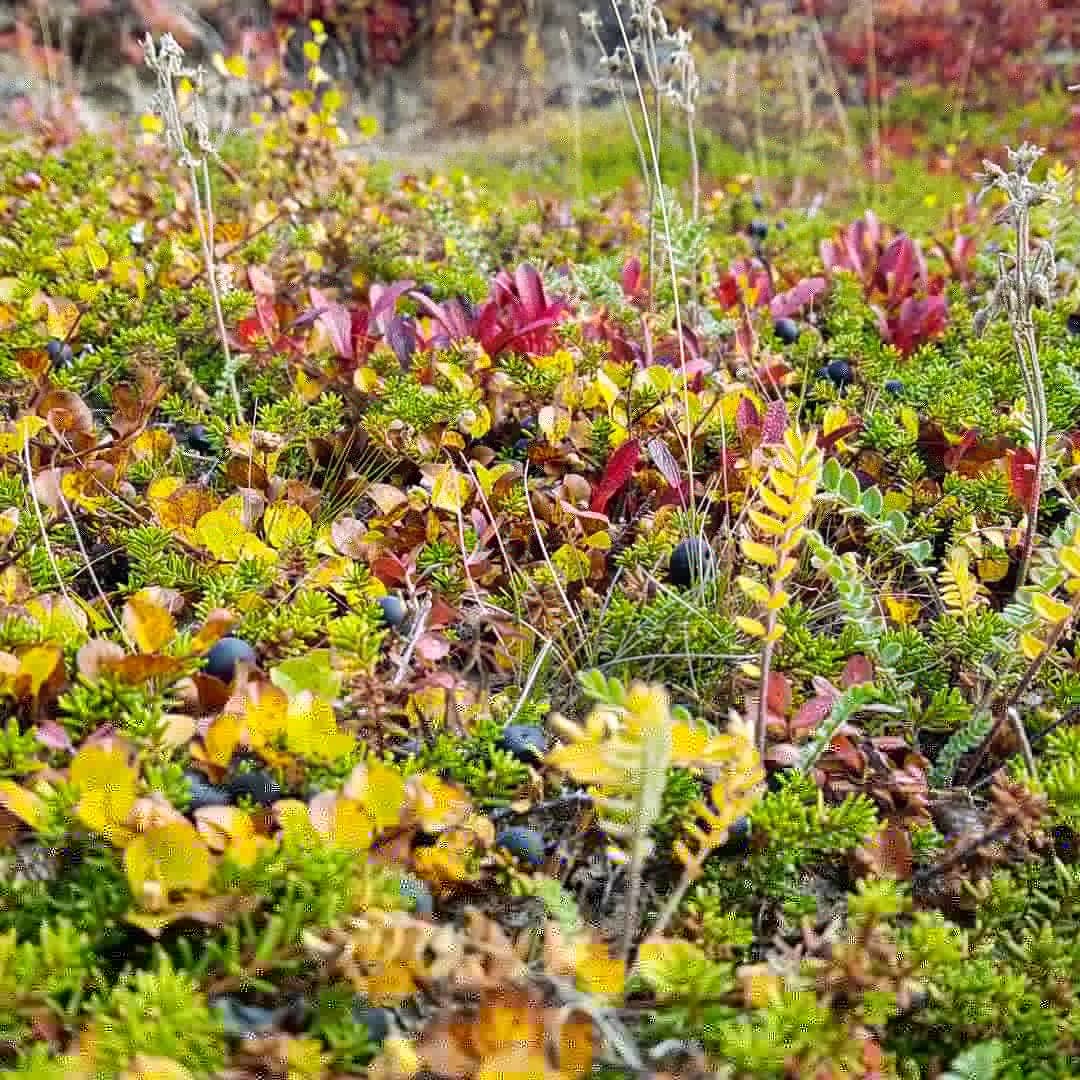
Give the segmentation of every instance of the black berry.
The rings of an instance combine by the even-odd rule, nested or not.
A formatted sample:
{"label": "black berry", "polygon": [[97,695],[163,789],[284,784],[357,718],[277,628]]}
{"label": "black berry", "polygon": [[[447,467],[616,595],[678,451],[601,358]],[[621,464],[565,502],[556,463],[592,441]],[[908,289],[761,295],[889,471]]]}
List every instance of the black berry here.
{"label": "black berry", "polygon": [[410,875],[403,875],[400,880],[400,889],[402,897],[413,902],[414,909],[417,914],[423,916],[428,916],[432,915],[434,908],[433,898],[430,890],[424,882]]}
{"label": "black berry", "polygon": [[759,219],[754,219],[749,226],[749,234],[755,241],[762,241],[767,237],[769,229],[768,223]]}
{"label": "black berry", "polygon": [[224,637],[213,646],[206,657],[205,673],[217,678],[226,683],[231,683],[235,675],[237,666],[241,663],[256,664],[256,655],[254,649],[242,639],[234,637]]}
{"label": "black berry", "polygon": [[57,339],[50,339],[46,346],[46,350],[53,365],[59,367],[65,366],[71,363],[73,359],[73,352],[70,345]]}
{"label": "black berry", "polygon": [[194,424],[187,429],[185,440],[189,448],[194,451],[205,454],[213,452],[213,446],[209,439],[206,427],[202,424]]}
{"label": "black berry", "polygon": [[731,856],[744,854],[748,851],[751,832],[751,825],[749,819],[744,816],[735,820],[729,830],[727,840],[715,852],[722,856]]}
{"label": "black berry", "polygon": [[829,363],[825,369],[826,377],[839,389],[844,389],[852,383],[854,378],[850,364],[845,360],[836,360]]}
{"label": "black berry", "polygon": [[901,395],[904,390],[904,385],[902,381],[898,379],[890,379],[885,382],[884,387],[885,391],[895,396]]}
{"label": "black berry", "polygon": [[800,335],[800,329],[797,323],[793,319],[785,317],[781,317],[774,321],[774,332],[776,336],[783,344],[788,345],[794,344],[798,339]]}
{"label": "black berry", "polygon": [[219,1013],[225,1033],[236,1038],[248,1038],[273,1031],[277,1027],[281,1010],[267,1008],[238,1001],[230,995],[222,995],[212,1000],[212,1007]]}
{"label": "black berry", "polygon": [[752,204],[755,210],[760,211],[764,208],[764,200],[760,194],[754,194],[752,197]]}
{"label": "black berry", "polygon": [[263,770],[256,769],[248,771],[238,771],[227,780],[227,789],[232,799],[237,800],[246,797],[258,805],[269,805],[281,799],[284,793],[282,788],[270,774]]}
{"label": "black berry", "polygon": [[544,841],[540,833],[530,828],[522,826],[511,826],[501,831],[496,838],[497,846],[505,850],[527,865],[535,869],[541,866],[545,859]]}
{"label": "black berry", "polygon": [[1066,323],[1067,330],[1074,335],[1080,335],[1080,311],[1076,311],[1071,313],[1067,316]]}
{"label": "black berry", "polygon": [[518,759],[528,762],[537,762],[549,750],[549,741],[543,730],[537,726],[525,724],[511,724],[504,729],[498,741],[498,746]]}
{"label": "black berry", "polygon": [[391,1029],[392,1014],[389,1009],[367,1005],[361,999],[353,1004],[351,1011],[351,1018],[354,1024],[361,1025],[365,1027],[372,1042],[379,1043],[385,1040]]}
{"label": "black berry", "polygon": [[406,608],[404,603],[399,597],[391,595],[378,598],[377,602],[382,610],[383,619],[387,626],[394,628],[399,627],[406,617]]}
{"label": "black berry", "polygon": [[700,580],[704,573],[712,564],[714,556],[710,546],[699,538],[688,538],[680,543],[672,553],[669,565],[669,580],[676,586],[682,588],[688,587],[696,580]]}
{"label": "black berry", "polygon": [[205,807],[222,806],[228,805],[230,801],[230,793],[223,788],[210,783],[199,773],[193,770],[185,770],[184,775],[188,782],[190,790],[190,801],[187,809],[192,812]]}

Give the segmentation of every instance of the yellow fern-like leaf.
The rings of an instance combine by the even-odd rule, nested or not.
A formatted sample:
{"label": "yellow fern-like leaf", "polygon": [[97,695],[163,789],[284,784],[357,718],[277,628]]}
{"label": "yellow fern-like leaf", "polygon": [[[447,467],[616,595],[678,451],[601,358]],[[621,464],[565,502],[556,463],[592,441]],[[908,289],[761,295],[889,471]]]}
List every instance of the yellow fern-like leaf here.
{"label": "yellow fern-like leaf", "polygon": [[959,615],[969,615],[988,602],[987,591],[971,570],[968,552],[960,546],[955,546],[950,552],[947,562],[939,574],[942,601],[948,609]]}

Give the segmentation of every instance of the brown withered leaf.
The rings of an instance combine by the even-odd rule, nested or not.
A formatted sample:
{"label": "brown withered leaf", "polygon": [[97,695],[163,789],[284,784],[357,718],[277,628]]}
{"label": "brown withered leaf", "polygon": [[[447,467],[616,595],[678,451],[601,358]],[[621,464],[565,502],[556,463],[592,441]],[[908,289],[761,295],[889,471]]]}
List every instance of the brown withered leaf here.
{"label": "brown withered leaf", "polygon": [[99,638],[93,638],[80,648],[76,656],[76,667],[79,674],[88,680],[93,681],[100,677],[102,670],[102,664],[107,661],[114,661],[122,659],[125,655],[123,648],[117,643]]}
{"label": "brown withered leaf", "polygon": [[111,672],[122,682],[134,685],[142,684],[150,680],[174,677],[184,670],[185,664],[184,660],[159,654],[126,655],[115,659],[104,659],[99,662],[99,670]]}
{"label": "brown withered leaf", "polygon": [[219,640],[226,635],[235,621],[234,615],[226,609],[215,609],[208,614],[206,619],[202,626],[192,639],[192,654],[198,654],[206,653]]}
{"label": "brown withered leaf", "polygon": [[171,924],[182,921],[189,921],[212,927],[223,927],[241,916],[253,912],[260,906],[261,900],[255,896],[235,894],[207,897],[194,897],[173,905],[161,912],[143,912],[133,909],[124,916],[124,920],[157,940]]}
{"label": "brown withered leaf", "polygon": [[227,461],[225,467],[225,475],[230,482],[239,487],[254,488],[264,492],[268,490],[270,483],[270,478],[263,466],[244,455],[233,455]]}
{"label": "brown withered leaf", "polygon": [[92,412],[80,396],[70,391],[51,389],[38,404],[37,413],[44,418],[55,437],[63,443],[68,443],[77,451],[86,450],[95,444],[95,432]]}

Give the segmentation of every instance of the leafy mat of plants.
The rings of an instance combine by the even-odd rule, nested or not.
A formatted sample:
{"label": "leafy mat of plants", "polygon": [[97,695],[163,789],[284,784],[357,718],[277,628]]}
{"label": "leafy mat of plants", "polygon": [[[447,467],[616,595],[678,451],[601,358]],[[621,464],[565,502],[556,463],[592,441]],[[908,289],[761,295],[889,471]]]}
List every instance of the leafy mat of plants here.
{"label": "leafy mat of plants", "polygon": [[[754,204],[740,186],[708,182],[698,219],[674,206],[651,273],[645,208],[623,193],[571,207],[556,200],[493,202],[462,177],[392,175],[341,156],[316,119],[288,110],[208,166],[216,221],[208,236],[190,177],[153,135],[8,141],[0,151],[0,1074],[6,1078],[478,1077],[687,1076],[1075,1078],[1080,1052],[1079,688],[1073,631],[1080,586],[1080,315],[1074,313],[1076,224],[1069,198],[1031,208],[1030,319],[1045,401],[1036,417],[1008,312],[974,325],[1009,263],[994,257],[1014,241],[996,194],[952,211],[926,236],[845,208],[843,217]],[[1071,196],[1069,170],[1042,163],[1043,174]],[[1060,263],[1035,254],[1052,237]]]}

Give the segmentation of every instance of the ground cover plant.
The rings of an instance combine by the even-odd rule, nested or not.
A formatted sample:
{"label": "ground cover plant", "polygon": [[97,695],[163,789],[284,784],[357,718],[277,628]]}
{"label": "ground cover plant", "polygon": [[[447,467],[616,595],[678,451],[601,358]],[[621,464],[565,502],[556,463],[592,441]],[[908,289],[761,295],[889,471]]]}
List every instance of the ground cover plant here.
{"label": "ground cover plant", "polygon": [[0,1078],[544,1078],[1075,1078],[1080,1057],[1080,690],[1074,629],[1080,602],[1080,228],[1069,141],[998,148],[976,163],[951,155],[967,189],[955,205],[922,201],[917,217],[866,207],[862,172],[843,199],[810,202],[699,152],[704,103],[691,38],[648,0],[616,8],[620,45],[587,20],[638,179],[625,187],[509,196],[456,170],[399,171],[343,148],[358,125],[320,65],[326,27],[310,25],[308,91],[269,80],[221,125],[212,82],[168,35],[144,41],[154,108],[99,137],[43,122],[10,132],[0,153]]}

